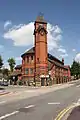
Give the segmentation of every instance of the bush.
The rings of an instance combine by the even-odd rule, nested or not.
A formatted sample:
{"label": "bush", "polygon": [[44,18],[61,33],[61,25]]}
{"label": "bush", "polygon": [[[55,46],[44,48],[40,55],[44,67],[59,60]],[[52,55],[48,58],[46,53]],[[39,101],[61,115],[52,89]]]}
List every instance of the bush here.
{"label": "bush", "polygon": [[19,81],[19,85],[23,85],[22,81]]}

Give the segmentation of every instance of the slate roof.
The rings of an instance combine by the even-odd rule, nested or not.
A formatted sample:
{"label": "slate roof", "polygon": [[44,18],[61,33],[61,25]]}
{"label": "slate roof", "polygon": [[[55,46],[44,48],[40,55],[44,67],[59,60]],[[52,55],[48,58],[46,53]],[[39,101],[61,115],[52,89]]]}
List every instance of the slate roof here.
{"label": "slate roof", "polygon": [[49,53],[48,52],[48,57],[50,60],[54,60],[57,61],[63,65],[62,61],[61,61],[57,58]]}
{"label": "slate roof", "polygon": [[48,58],[48,62],[49,61],[53,63],[57,66],[65,69],[69,69],[67,68],[63,65],[59,63],[55,62],[55,61]]}
{"label": "slate roof", "polygon": [[18,65],[14,68],[16,69],[20,69],[22,66],[23,65]]}
{"label": "slate roof", "polygon": [[27,54],[30,54],[35,53],[35,47],[33,47],[27,51],[20,56],[22,57]]}
{"label": "slate roof", "polygon": [[36,22],[47,23],[46,20],[45,20],[43,15],[39,15],[38,17],[37,15]]}
{"label": "slate roof", "polygon": [[[48,53],[48,62],[49,60],[52,64],[53,63],[58,66],[63,68],[67,69],[67,67],[65,67],[63,63],[61,63],[63,62],[59,60],[59,59],[52,55]],[[33,47],[27,51],[23,54],[20,56],[22,57],[26,55],[27,54],[32,54],[33,53],[34,55],[35,51],[35,47]],[[50,70],[51,66],[51,64],[49,68]],[[57,62],[56,63],[56,61],[57,61]]]}

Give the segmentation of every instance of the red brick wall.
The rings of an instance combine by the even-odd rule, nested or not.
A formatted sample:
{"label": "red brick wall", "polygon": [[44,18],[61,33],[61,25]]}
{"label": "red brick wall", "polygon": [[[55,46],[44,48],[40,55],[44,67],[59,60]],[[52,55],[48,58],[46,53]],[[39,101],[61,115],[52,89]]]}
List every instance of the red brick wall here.
{"label": "red brick wall", "polygon": [[[30,76],[34,77],[34,58],[34,54],[29,54],[27,55],[26,54],[22,60],[22,72],[24,78],[25,76],[28,77],[32,77]],[[26,74],[26,70],[28,67],[29,71],[29,74]],[[33,74],[30,73],[30,68],[32,68],[33,70]],[[29,58],[29,62],[27,62],[27,57]],[[33,60],[31,60],[31,56],[33,56]]]}
{"label": "red brick wall", "polygon": [[[42,74],[47,75],[48,73],[48,65],[47,52],[47,34],[46,33],[42,36],[41,34],[37,32],[36,34],[35,32],[35,62],[36,76],[39,74],[40,76]],[[36,31],[39,26],[39,23],[36,23],[35,21],[35,29]],[[47,28],[47,24],[43,24],[44,28],[46,29]]]}

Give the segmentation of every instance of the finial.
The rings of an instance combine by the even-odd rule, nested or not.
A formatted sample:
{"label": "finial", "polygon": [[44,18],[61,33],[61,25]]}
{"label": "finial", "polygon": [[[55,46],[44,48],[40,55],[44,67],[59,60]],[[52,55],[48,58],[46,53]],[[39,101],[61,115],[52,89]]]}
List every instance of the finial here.
{"label": "finial", "polygon": [[39,12],[38,19],[43,20],[44,20],[44,14],[41,12]]}

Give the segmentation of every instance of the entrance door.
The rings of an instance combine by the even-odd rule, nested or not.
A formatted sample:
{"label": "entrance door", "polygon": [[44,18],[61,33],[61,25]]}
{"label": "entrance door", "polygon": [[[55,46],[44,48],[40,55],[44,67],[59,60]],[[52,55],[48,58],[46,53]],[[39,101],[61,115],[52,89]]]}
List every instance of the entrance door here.
{"label": "entrance door", "polygon": [[41,86],[44,86],[45,84],[45,78],[41,78]]}

